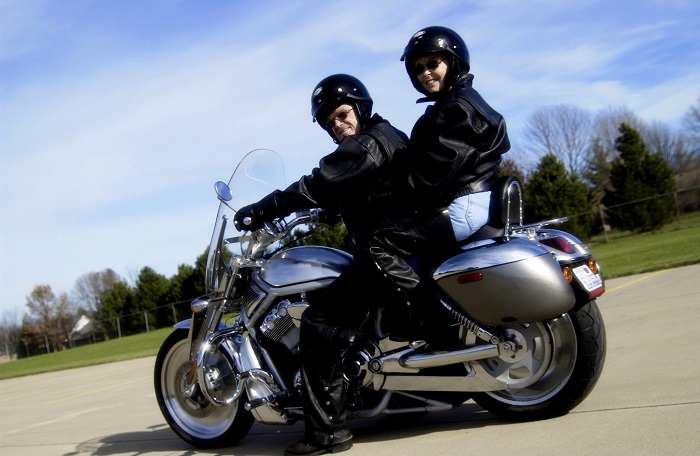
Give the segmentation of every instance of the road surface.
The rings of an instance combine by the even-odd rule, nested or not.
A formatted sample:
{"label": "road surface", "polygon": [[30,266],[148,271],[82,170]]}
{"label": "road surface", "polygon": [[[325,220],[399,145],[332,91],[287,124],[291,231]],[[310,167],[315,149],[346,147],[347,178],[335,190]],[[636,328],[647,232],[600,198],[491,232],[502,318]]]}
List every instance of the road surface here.
{"label": "road surface", "polygon": [[[385,417],[351,422],[356,443],[344,456],[379,454],[384,456],[509,454],[521,456],[576,455],[700,455],[700,280],[700,265],[696,265],[607,281],[607,292],[597,300],[606,325],[608,346],[606,364],[598,384],[586,400],[566,416],[546,421],[527,423],[503,422],[470,401],[448,412],[434,413],[413,422],[398,425]],[[0,454],[9,456],[148,455],[169,456],[202,455],[280,455],[288,443],[302,437],[303,425],[283,426],[256,425],[236,447],[206,451],[193,448],[177,437],[166,424],[158,408],[153,391],[152,373],[154,357],[0,381]]]}

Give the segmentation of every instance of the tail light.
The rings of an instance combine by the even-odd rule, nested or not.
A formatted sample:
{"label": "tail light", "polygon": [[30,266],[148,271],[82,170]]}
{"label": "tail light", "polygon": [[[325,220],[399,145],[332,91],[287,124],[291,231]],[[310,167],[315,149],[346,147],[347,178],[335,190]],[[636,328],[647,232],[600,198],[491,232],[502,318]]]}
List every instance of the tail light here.
{"label": "tail light", "polygon": [[552,248],[559,250],[568,254],[573,254],[577,252],[573,244],[570,243],[566,238],[559,236],[555,236],[549,238],[539,239],[538,242]]}

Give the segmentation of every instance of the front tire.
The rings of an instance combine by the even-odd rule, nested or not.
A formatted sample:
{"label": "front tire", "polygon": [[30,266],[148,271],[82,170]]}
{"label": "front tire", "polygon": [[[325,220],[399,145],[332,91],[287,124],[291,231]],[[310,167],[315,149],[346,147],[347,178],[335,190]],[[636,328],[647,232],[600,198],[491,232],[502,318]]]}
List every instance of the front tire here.
{"label": "front tire", "polygon": [[[187,378],[193,365],[189,358],[188,329],[176,329],[164,342],[157,355],[154,372],[154,384],[157,401],[163,415],[170,426],[183,440],[196,447],[208,449],[233,446],[248,433],[254,421],[252,414],[243,408],[243,400],[239,400],[233,405],[222,407],[210,403],[196,387],[193,394],[187,394]],[[196,385],[196,380],[188,389]]]}
{"label": "front tire", "polygon": [[548,419],[566,414],[584,400],[592,390],[599,378],[604,364],[606,349],[606,340],[604,324],[596,302],[592,300],[577,311],[573,310],[561,317],[551,321],[528,326],[531,336],[530,344],[532,352],[524,363],[533,371],[537,371],[537,380],[532,383],[524,381],[520,385],[516,369],[495,361],[486,360],[483,365],[486,371],[511,383],[511,388],[507,390],[474,394],[473,398],[477,404],[500,418],[513,421],[527,421]]}

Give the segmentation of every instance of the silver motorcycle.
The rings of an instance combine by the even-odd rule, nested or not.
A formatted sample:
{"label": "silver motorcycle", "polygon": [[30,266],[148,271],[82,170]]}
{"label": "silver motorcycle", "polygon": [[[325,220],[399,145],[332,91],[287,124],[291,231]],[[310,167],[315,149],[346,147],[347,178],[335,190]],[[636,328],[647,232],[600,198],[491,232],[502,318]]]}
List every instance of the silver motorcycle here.
{"label": "silver motorcycle", "polygon": [[[544,227],[564,222],[565,218],[523,226],[521,189],[516,179],[504,177],[493,190],[490,223],[454,249],[455,255],[430,266],[426,278],[431,276],[448,320],[443,327],[450,344],[433,345],[428,337],[403,334],[397,321],[405,321],[406,312],[379,301],[362,328],[363,342],[344,352],[343,363],[351,419],[388,414],[413,414],[449,410],[470,399],[499,418],[521,421],[546,419],[566,414],[589,395],[602,371],[606,350],[604,323],[595,300],[605,289],[601,270],[585,244],[567,232]],[[246,154],[227,183],[217,182],[215,188],[220,203],[206,263],[206,296],[192,301],[192,318],[177,324],[158,352],[153,379],[158,403],[167,423],[186,442],[202,449],[232,446],[247,434],[254,422],[284,426],[302,419],[299,352],[300,317],[308,306],[353,260],[348,253],[330,247],[307,245],[284,247],[301,230],[324,222],[322,210],[310,210],[267,223],[254,232],[238,232],[233,223],[234,209],[256,201],[274,190],[286,187],[283,161],[275,152],[261,149]],[[367,290],[367,300],[373,299],[373,290]]]}

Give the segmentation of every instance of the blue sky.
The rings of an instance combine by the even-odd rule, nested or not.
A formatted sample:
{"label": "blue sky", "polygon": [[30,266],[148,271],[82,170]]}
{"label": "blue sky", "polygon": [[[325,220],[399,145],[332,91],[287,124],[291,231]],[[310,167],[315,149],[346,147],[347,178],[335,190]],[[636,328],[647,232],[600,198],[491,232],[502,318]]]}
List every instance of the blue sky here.
{"label": "blue sky", "polygon": [[612,107],[626,107],[644,120],[666,122],[674,128],[700,95],[700,4],[695,1],[494,0],[413,2],[386,0],[380,2],[176,1],[0,0],[0,315],[13,310],[25,312],[25,298],[37,284],[49,284],[56,293],[70,293],[80,275],[109,268],[132,280],[145,265],[170,278],[181,263],[192,264],[208,244],[217,204],[213,190],[215,180],[227,180],[239,159],[252,148],[273,148],[286,159],[288,182],[311,170],[333,146],[326,133],[310,120],[310,94],[317,81],[332,73],[351,73],[365,82],[375,100],[375,111],[408,133],[423,110],[398,58],[411,35],[426,25],[445,25],[460,33],[470,49],[475,87],[507,120],[514,152],[522,150],[521,129],[530,114],[542,107],[566,103],[595,112]]}

